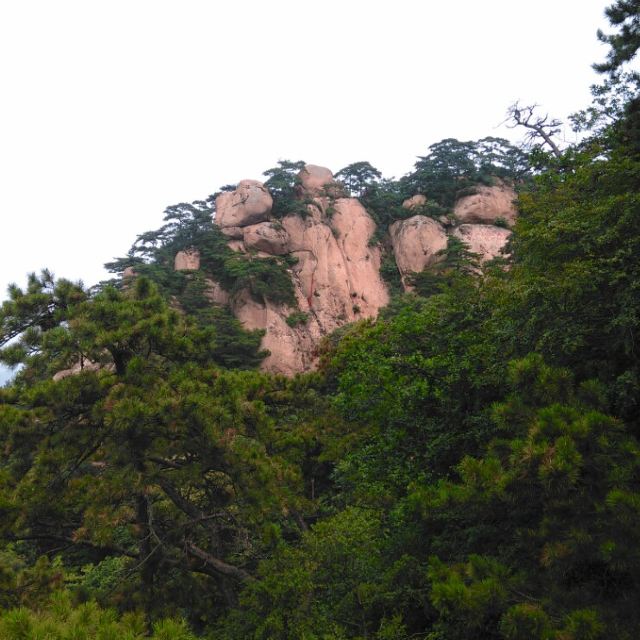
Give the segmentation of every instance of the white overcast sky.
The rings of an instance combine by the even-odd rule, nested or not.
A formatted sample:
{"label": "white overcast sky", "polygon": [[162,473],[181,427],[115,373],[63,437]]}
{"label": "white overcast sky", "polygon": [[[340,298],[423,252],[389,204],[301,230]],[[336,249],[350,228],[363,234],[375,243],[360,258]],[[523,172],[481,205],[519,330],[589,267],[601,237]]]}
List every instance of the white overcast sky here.
{"label": "white overcast sky", "polygon": [[159,227],[166,205],[203,198],[222,185],[259,176],[280,159],[304,160],[336,170],[354,161],[368,160],[389,177],[404,175],[429,145],[446,137],[469,139],[512,133],[498,127],[510,102],[538,102],[554,116],[563,117],[589,103],[589,86],[597,79],[589,66],[604,57],[605,48],[595,39],[597,27],[607,27],[603,12],[610,2],[599,0],[436,0],[323,0],[207,0],[0,0],[0,299],[9,282],[25,283],[26,273],[47,266],[60,276],[83,280],[88,286],[105,277],[101,264],[126,252],[138,233]]}

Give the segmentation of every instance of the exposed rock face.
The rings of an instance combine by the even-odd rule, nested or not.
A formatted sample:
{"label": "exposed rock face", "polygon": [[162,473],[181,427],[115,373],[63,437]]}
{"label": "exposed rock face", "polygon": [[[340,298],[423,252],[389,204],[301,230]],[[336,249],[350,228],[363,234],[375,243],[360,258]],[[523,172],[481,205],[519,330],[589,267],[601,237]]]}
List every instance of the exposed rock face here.
{"label": "exposed rock face", "polygon": [[425,205],[427,201],[426,196],[422,194],[417,194],[407,199],[402,203],[402,207],[406,209],[411,210],[419,208]]}
{"label": "exposed rock face", "polygon": [[288,375],[312,368],[316,361],[318,344],[321,338],[346,323],[362,318],[376,316],[380,308],[388,303],[388,293],[380,275],[380,248],[367,246],[369,239],[375,230],[375,224],[361,204],[356,199],[344,198],[333,202],[334,213],[329,221],[326,215],[327,201],[322,199],[316,201],[317,206],[309,205],[306,218],[291,214],[281,222],[288,235],[288,251],[299,260],[291,269],[299,311],[307,315],[307,321],[291,328],[285,320],[295,310],[269,303],[259,304],[245,297],[233,306],[235,312],[248,328],[267,328],[262,346],[272,353],[263,363],[264,369]]}
{"label": "exposed rock face", "polygon": [[[368,242],[375,229],[375,224],[358,200],[350,198],[342,198],[334,202],[334,212],[330,221],[317,207],[309,205],[309,215],[305,218],[293,215],[285,217],[282,222],[290,237],[289,248],[298,261],[292,270],[309,310],[318,323],[322,334],[329,333],[341,325],[359,318],[375,316],[380,308],[388,302],[388,293],[379,273],[380,263],[380,251],[378,247],[369,247]],[[321,203],[320,207],[323,211],[326,203]]]}
{"label": "exposed rock face", "polygon": [[334,184],[334,180],[332,172],[327,168],[311,164],[307,164],[298,176],[304,191],[310,194],[321,194],[325,187]]}
{"label": "exposed rock face", "polygon": [[[208,281],[207,296],[216,304],[227,304],[246,328],[265,330],[262,347],[270,352],[261,367],[271,372],[291,375],[312,369],[317,361],[317,347],[322,338],[344,324],[361,318],[374,317],[390,298],[380,274],[381,251],[378,246],[368,246],[377,227],[358,199],[344,197],[330,170],[316,165],[306,165],[299,175],[298,197],[307,199],[306,215],[291,214],[278,221],[271,217],[272,198],[262,183],[252,180],[242,180],[235,191],[221,194],[216,201],[216,222],[228,240],[228,246],[235,251],[265,258],[288,255],[297,260],[289,270],[296,300],[296,306],[276,304],[267,299],[255,300],[247,290],[231,295],[213,280]],[[412,289],[408,279],[412,273],[419,273],[439,260],[438,252],[446,249],[449,233],[462,240],[485,261],[499,255],[511,232],[493,225],[501,217],[510,225],[515,220],[514,191],[503,183],[491,187],[480,186],[475,194],[460,198],[456,204],[453,218],[440,221],[419,214],[390,225],[389,234],[395,258],[406,290]],[[403,203],[404,209],[416,214],[428,201],[428,195],[417,194]],[[176,268],[196,268],[194,257],[177,255]]]}
{"label": "exposed rock face", "polygon": [[356,312],[355,316],[366,317],[375,316],[380,308],[388,303],[389,299],[387,290],[380,276],[381,256],[380,247],[369,247],[369,241],[375,232],[377,226],[362,204],[356,198],[341,198],[335,202],[331,223],[331,227],[337,233],[337,245],[345,259],[345,266],[350,285],[351,296],[360,308],[360,312]]}
{"label": "exposed rock face", "polygon": [[517,212],[514,202],[517,196],[514,190],[510,186],[501,183],[494,186],[478,186],[476,193],[459,198],[454,207],[454,216],[462,223],[494,224],[499,219],[505,220],[510,227],[514,224]]}
{"label": "exposed rock face", "polygon": [[264,222],[254,225],[248,226],[243,229],[243,239],[246,249],[251,249],[264,252],[273,255],[283,255],[288,253],[288,235],[282,226],[277,223]]}
{"label": "exposed rock face", "polygon": [[389,229],[390,236],[397,265],[400,272],[405,290],[412,289],[408,283],[408,277],[413,273],[419,273],[429,266],[435,263],[438,259],[437,253],[447,247],[447,235],[442,224],[432,219],[421,215],[417,215],[410,218],[394,222]]}
{"label": "exposed rock face", "polygon": [[268,220],[273,202],[271,195],[261,182],[253,180],[242,180],[238,185],[235,191],[222,193],[216,199],[216,223],[221,227],[243,227]]}
{"label": "exposed rock face", "polygon": [[200,267],[200,255],[199,251],[195,249],[179,251],[174,258],[174,268],[176,271],[189,270],[198,270]]}
{"label": "exposed rock face", "polygon": [[222,234],[232,239],[243,239],[244,232],[242,227],[236,226],[231,226],[229,227],[225,227],[221,228]]}
{"label": "exposed rock face", "polygon": [[[344,324],[362,318],[376,316],[380,308],[388,303],[388,293],[380,275],[380,248],[367,246],[377,226],[357,199],[316,197],[306,216],[290,215],[279,221],[268,221],[272,198],[262,200],[256,192],[265,188],[253,181],[242,181],[235,192],[221,194],[216,201],[217,212],[215,221],[230,239],[228,244],[233,250],[243,252],[252,251],[263,257],[290,254],[298,260],[290,271],[297,301],[297,308],[275,304],[268,300],[256,300],[246,291],[231,298],[214,282],[210,283],[208,295],[215,302],[230,305],[234,313],[247,329],[262,329],[266,331],[261,345],[271,352],[262,365],[265,370],[290,375],[313,368],[317,359],[317,348],[321,338]],[[335,184],[330,170],[308,164],[299,177],[306,195],[325,193],[324,187]],[[292,326],[286,321],[296,311],[303,320]],[[331,216],[326,215],[331,202]],[[263,206],[253,206],[260,201]],[[256,223],[254,214],[260,218]]]}
{"label": "exposed rock face", "polygon": [[234,251],[242,253],[246,253],[246,249],[243,240],[239,239],[240,240],[230,240],[226,245]]}
{"label": "exposed rock face", "polygon": [[[309,316],[306,322],[293,327],[287,324],[287,319],[294,310],[282,305],[275,305],[268,301],[264,303],[256,301],[247,292],[243,292],[232,301],[232,309],[237,318],[241,321],[245,328],[250,330],[259,329],[266,331],[261,347],[270,352],[261,365],[264,370],[289,376],[312,369],[315,365],[317,357],[317,346],[323,334],[316,319]],[[309,310],[298,288],[296,293],[300,310]]]}
{"label": "exposed rock face", "polygon": [[230,300],[230,295],[219,283],[210,279],[206,279],[207,288],[205,294],[210,301],[219,305],[226,306]]}
{"label": "exposed rock face", "polygon": [[500,255],[511,234],[510,230],[489,225],[473,224],[463,224],[454,230],[453,235],[457,237],[468,245],[470,251],[479,254],[481,262],[485,262],[494,258]]}

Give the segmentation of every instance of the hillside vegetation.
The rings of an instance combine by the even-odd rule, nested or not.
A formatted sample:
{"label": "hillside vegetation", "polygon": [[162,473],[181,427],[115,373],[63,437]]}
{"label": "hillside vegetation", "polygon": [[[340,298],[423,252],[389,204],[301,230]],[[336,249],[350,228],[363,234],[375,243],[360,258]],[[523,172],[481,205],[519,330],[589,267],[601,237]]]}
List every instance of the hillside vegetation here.
{"label": "hillside vegetation", "polygon": [[[463,143],[450,138],[432,146],[408,177],[387,181],[368,162],[356,163],[336,174],[349,194],[359,197],[377,223],[381,244],[392,221],[409,215],[401,201],[417,193],[429,194],[428,215],[445,216],[461,190],[498,180],[511,180],[519,189],[519,212],[507,257],[481,267],[461,242],[450,242],[439,264],[416,276],[414,293],[396,291],[378,319],[347,324],[323,341],[319,370],[289,378],[261,372],[260,332],[246,331],[227,309],[210,304],[206,280],[213,277],[227,289],[283,300],[291,295],[286,258],[260,260],[232,252],[211,218],[213,199],[168,208],[164,227],[141,235],[128,255],[110,265],[114,272],[129,274],[89,289],[47,273],[31,274],[26,288],[12,287],[0,310],[0,362],[22,368],[0,396],[0,639],[314,640],[373,639],[633,640],[640,634],[640,120],[639,78],[625,69],[640,44],[639,1],[618,0],[607,13],[616,34],[599,36],[611,46],[592,105],[573,119],[584,135],[581,143],[559,151],[536,135],[526,154],[498,138]],[[266,172],[276,212],[291,213],[298,205],[295,177],[301,165],[286,162]],[[201,269],[188,273],[173,270],[175,252],[194,247],[200,251]],[[392,265],[383,265],[390,283],[398,281]]]}

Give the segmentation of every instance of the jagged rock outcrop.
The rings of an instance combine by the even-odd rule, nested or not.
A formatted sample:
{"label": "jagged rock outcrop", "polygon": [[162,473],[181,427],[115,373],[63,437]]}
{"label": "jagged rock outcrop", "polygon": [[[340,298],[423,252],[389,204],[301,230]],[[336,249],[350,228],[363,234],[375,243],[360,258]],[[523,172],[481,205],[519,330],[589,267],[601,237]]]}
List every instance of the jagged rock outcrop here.
{"label": "jagged rock outcrop", "polygon": [[335,184],[332,172],[327,168],[315,165],[307,164],[302,170],[299,175],[300,184],[302,188],[307,194],[318,195],[322,195],[326,187]]}
{"label": "jagged rock outcrop", "polygon": [[517,213],[515,205],[516,194],[512,187],[504,183],[499,183],[493,186],[481,185],[475,188],[475,193],[460,198],[456,201],[453,213],[456,219],[462,223],[493,224],[502,218],[510,227],[514,224]]}
{"label": "jagged rock outcrop", "polygon": [[396,221],[389,227],[389,233],[397,266],[400,273],[405,290],[412,289],[408,279],[412,273],[419,273],[429,266],[435,263],[438,259],[437,253],[447,247],[447,235],[443,226],[437,221],[422,215],[416,215],[407,219]]}
{"label": "jagged rock outcrop", "polygon": [[225,192],[216,197],[216,223],[221,227],[243,227],[268,220],[273,203],[271,195],[261,182],[254,180],[242,180],[233,192]]}
{"label": "jagged rock outcrop", "polygon": [[[346,197],[329,169],[307,164],[298,176],[297,192],[301,204],[306,203],[306,212],[287,215],[278,221],[272,217],[272,197],[262,183],[254,180],[242,180],[235,191],[222,193],[216,200],[215,222],[228,239],[227,245],[234,251],[251,254],[257,258],[288,256],[296,305],[277,304],[267,299],[256,299],[247,290],[231,295],[213,280],[207,280],[207,295],[215,304],[227,304],[246,328],[265,330],[262,347],[271,353],[263,362],[263,369],[288,375],[312,369],[317,361],[317,348],[322,338],[344,324],[362,318],[375,317],[390,297],[380,274],[381,248],[368,245],[376,230],[375,222],[357,199]],[[501,218],[510,226],[515,220],[514,191],[503,182],[493,186],[479,186],[474,194],[459,198],[445,224],[423,214],[394,222],[389,229],[389,238],[405,290],[411,290],[410,275],[422,271],[440,259],[439,253],[446,248],[450,235],[460,238],[485,261],[498,255],[510,236],[510,229],[494,226]],[[428,195],[417,194],[403,202],[404,209],[417,214],[428,201]],[[188,269],[196,262],[192,256],[177,254],[175,268]]]}
{"label": "jagged rock outcrop", "polygon": [[470,251],[479,255],[481,262],[485,262],[494,258],[500,255],[511,234],[511,230],[491,225],[471,224],[464,224],[457,227],[452,234],[467,244]]}
{"label": "jagged rock outcrop", "polygon": [[274,222],[265,222],[244,227],[243,232],[243,242],[246,249],[251,250],[261,251],[271,255],[284,255],[289,252],[288,245],[288,236],[282,225]]}
{"label": "jagged rock outcrop", "polygon": [[[256,329],[265,330],[261,346],[270,353],[262,363],[262,368],[273,373],[278,373],[290,376],[313,368],[317,358],[317,346],[324,334],[316,318],[308,313],[306,321],[291,327],[287,320],[296,310],[284,305],[277,305],[268,301],[257,301],[248,292],[243,291],[231,301],[231,307],[234,314],[242,323],[246,329],[252,330]],[[309,311],[306,301],[297,287],[296,293],[299,309],[304,313]]]}
{"label": "jagged rock outcrop", "polygon": [[380,251],[378,247],[370,247],[368,243],[377,226],[357,199],[342,198],[334,201],[331,219],[326,214],[327,202],[317,199],[317,206],[309,205],[309,213],[305,218],[295,215],[286,216],[282,222],[289,235],[289,249],[298,261],[292,270],[296,278],[296,283],[305,299],[310,312],[317,321],[323,334],[328,333],[344,323],[363,317],[375,317],[380,307],[388,303],[388,293],[380,275]]}
{"label": "jagged rock outcrop", "polygon": [[174,261],[174,270],[181,271],[198,270],[200,267],[200,252],[196,249],[179,251],[175,256]]}
{"label": "jagged rock outcrop", "polygon": [[[289,255],[297,260],[290,270],[298,308],[255,299],[246,291],[227,300],[233,312],[247,329],[262,329],[266,332],[261,346],[271,352],[262,364],[265,370],[290,375],[312,368],[317,358],[317,348],[321,338],[344,324],[361,318],[375,317],[381,307],[388,303],[388,293],[380,274],[380,248],[369,246],[369,241],[377,226],[359,201],[353,198],[329,197],[327,193],[340,194],[329,169],[308,164],[298,177],[305,197],[315,196],[305,215],[291,214],[278,221],[268,219],[272,202],[252,194],[265,187],[254,181],[243,180],[234,192],[221,194],[216,201],[217,214],[215,220],[230,239],[228,244],[234,251],[245,252],[252,251],[263,257]],[[212,285],[210,296],[222,300],[221,292]],[[262,219],[256,223],[252,215],[258,210]],[[253,205],[259,200],[264,204],[262,208]],[[251,203],[251,213],[247,214],[247,203]]]}

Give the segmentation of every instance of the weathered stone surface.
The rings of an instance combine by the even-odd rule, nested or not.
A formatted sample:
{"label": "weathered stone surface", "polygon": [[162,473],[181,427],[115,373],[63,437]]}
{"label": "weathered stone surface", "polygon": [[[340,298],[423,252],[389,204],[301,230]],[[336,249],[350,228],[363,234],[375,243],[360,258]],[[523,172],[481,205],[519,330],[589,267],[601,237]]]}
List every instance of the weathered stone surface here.
{"label": "weathered stone surface", "polygon": [[122,279],[125,280],[134,278],[138,275],[137,274],[134,268],[130,266],[127,266],[123,271],[122,275]]}
{"label": "weathered stone surface", "polygon": [[[247,330],[260,329],[266,331],[260,346],[270,353],[261,364],[262,370],[289,376],[314,368],[317,358],[317,346],[323,334],[316,319],[310,313],[306,323],[291,327],[286,322],[287,317],[296,310],[282,305],[275,305],[268,301],[264,303],[255,300],[245,290],[235,298],[232,304],[233,312]],[[305,299],[301,296],[298,301],[300,310],[309,312]]]}
{"label": "weathered stone surface", "polygon": [[189,270],[198,270],[200,267],[200,254],[198,250],[194,249],[180,251],[175,255],[174,262],[174,268],[176,271]]}
{"label": "weathered stone surface", "polygon": [[381,307],[389,303],[388,291],[380,275],[381,253],[379,246],[369,246],[369,241],[375,232],[376,224],[359,201],[354,198],[342,198],[335,201],[331,224],[332,229],[336,232],[338,246],[342,255],[346,258],[345,265],[350,284],[351,298],[360,309],[356,317],[375,317]]}
{"label": "weathered stone surface", "polygon": [[242,239],[244,234],[242,227],[232,226],[228,227],[220,227],[222,234],[232,239]]}
{"label": "weathered stone surface", "polygon": [[[262,223],[244,227],[244,241],[232,240],[228,243],[235,250],[257,250],[259,255],[283,255],[288,252],[299,261],[290,270],[297,303],[295,308],[266,301],[256,301],[246,292],[242,292],[229,301],[234,313],[248,329],[262,329],[266,331],[261,346],[271,352],[262,365],[264,370],[289,375],[314,368],[317,358],[317,347],[322,337],[348,322],[377,315],[379,308],[388,303],[388,293],[380,275],[380,251],[378,247],[369,247],[368,242],[375,230],[375,223],[357,199],[339,198],[332,203],[332,217],[327,217],[329,199],[318,197],[308,207],[307,216],[288,215],[281,222],[282,229],[271,223]],[[292,327],[287,324],[287,318],[296,311],[306,313],[307,321]]]}
{"label": "weathered stone surface", "polygon": [[447,247],[447,236],[443,227],[439,222],[425,216],[417,215],[407,219],[396,221],[390,226],[389,231],[395,258],[406,291],[412,289],[407,278],[413,273],[419,273],[429,266],[435,263],[438,259],[437,253]]}
{"label": "weathered stone surface", "polygon": [[288,253],[288,235],[282,226],[277,223],[264,222],[254,225],[244,227],[243,240],[246,249],[261,251],[271,255],[283,255]]}
{"label": "weathered stone surface", "polygon": [[304,191],[313,194],[318,194],[323,192],[324,188],[334,184],[334,180],[332,172],[327,168],[311,164],[307,164],[299,174],[300,183]]}
{"label": "weathered stone surface", "polygon": [[243,240],[230,240],[227,244],[227,246],[235,252],[246,253],[246,249]]}
{"label": "weathered stone surface", "polygon": [[218,282],[211,279],[206,279],[206,283],[207,287],[204,293],[211,302],[224,306],[228,304],[230,300],[230,295]]}
{"label": "weathered stone surface", "polygon": [[459,198],[454,207],[454,215],[461,223],[493,224],[499,219],[503,219],[510,227],[514,224],[517,213],[515,203],[517,195],[511,187],[503,183],[492,186],[478,186],[476,193]]}
{"label": "weathered stone surface", "polygon": [[292,270],[297,278],[297,283],[309,307],[326,334],[339,325],[353,320],[350,283],[346,266],[346,258],[342,254],[331,229],[327,224],[311,215],[304,219],[297,216],[288,216],[282,221],[289,234],[292,253],[299,260]]}
{"label": "weathered stone surface", "polygon": [[467,244],[471,252],[476,253],[480,255],[481,262],[485,262],[494,258],[500,255],[511,234],[510,230],[489,225],[475,224],[463,224],[454,230],[453,235]]}
{"label": "weathered stone surface", "polygon": [[238,185],[235,191],[222,193],[216,199],[216,223],[221,227],[242,227],[268,220],[273,202],[271,195],[261,182],[253,180],[242,180]]}
{"label": "weathered stone surface", "polygon": [[426,204],[427,200],[426,196],[422,194],[417,194],[407,199],[402,203],[402,207],[406,209],[410,210],[422,207]]}
{"label": "weathered stone surface", "polygon": [[[380,248],[368,246],[375,231],[375,223],[358,200],[345,197],[329,169],[307,164],[299,175],[298,197],[307,199],[306,216],[291,214],[276,222],[269,218],[273,200],[262,184],[256,181],[242,181],[235,191],[221,194],[217,200],[216,222],[228,239],[228,246],[235,251],[252,253],[256,258],[289,255],[298,260],[290,269],[297,304],[293,307],[275,304],[268,300],[256,300],[245,290],[231,296],[216,282],[208,281],[207,295],[215,304],[227,304],[247,329],[266,330],[261,346],[271,352],[262,365],[264,370],[290,375],[313,368],[317,361],[317,347],[322,337],[348,322],[377,315],[380,308],[388,303],[388,292],[380,274]],[[442,217],[441,222],[421,214],[392,224],[389,231],[395,257],[405,288],[410,290],[409,275],[420,272],[441,258],[436,254],[447,247],[448,231],[468,244],[471,250],[487,260],[499,254],[510,234],[509,230],[491,225],[501,217],[510,225],[515,219],[514,190],[502,183],[491,187],[480,186],[475,194],[460,198],[455,207],[455,218]],[[405,209],[416,215],[427,202],[426,195],[418,194],[402,203]],[[306,320],[291,327],[286,320],[293,312],[306,314]],[[456,222],[464,222],[458,228],[450,229]]]}
{"label": "weathered stone surface", "polygon": [[375,317],[380,307],[388,303],[388,293],[379,273],[380,252],[378,247],[369,247],[368,242],[375,229],[375,224],[364,208],[356,199],[342,198],[335,201],[333,214],[330,221],[319,213],[316,207],[309,206],[309,215],[304,219],[298,216],[288,216],[282,221],[289,235],[289,248],[298,261],[292,269],[298,280],[298,284],[309,307],[318,321],[323,333],[328,333],[345,323],[363,317]]}
{"label": "weathered stone surface", "polygon": [[[231,296],[217,283],[210,281],[207,294],[213,303],[230,305],[233,312],[247,329],[265,329],[262,347],[271,353],[262,364],[264,370],[290,375],[313,368],[317,361],[317,348],[321,338],[344,324],[361,318],[375,317],[381,307],[388,303],[388,292],[380,274],[380,248],[368,246],[376,224],[357,199],[341,197],[339,190],[326,197],[331,187],[339,187],[328,169],[308,164],[300,174],[300,197],[312,197],[305,216],[290,215],[278,222],[269,221],[272,201],[264,186],[255,181],[242,181],[234,192],[221,194],[217,201],[216,222],[229,239],[228,246],[239,252],[251,251],[258,257],[290,255],[298,259],[290,270],[297,303],[294,307],[256,300],[246,291]],[[515,215],[513,190],[502,184],[491,187],[479,187],[476,194],[459,199],[454,210],[458,220],[466,222],[452,232],[486,260],[498,255],[509,235],[509,230],[489,225],[499,217],[513,223]],[[395,257],[405,288],[410,289],[409,276],[426,268],[439,259],[438,252],[446,248],[448,235],[443,224],[427,216],[415,215],[408,219],[395,222],[389,231]],[[428,202],[424,195],[419,194],[403,202],[404,209],[417,211]],[[306,321],[291,327],[286,320],[294,312],[306,313]],[[485,223],[469,225],[468,220]]]}

